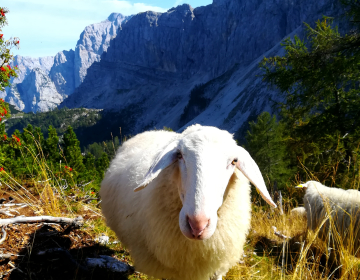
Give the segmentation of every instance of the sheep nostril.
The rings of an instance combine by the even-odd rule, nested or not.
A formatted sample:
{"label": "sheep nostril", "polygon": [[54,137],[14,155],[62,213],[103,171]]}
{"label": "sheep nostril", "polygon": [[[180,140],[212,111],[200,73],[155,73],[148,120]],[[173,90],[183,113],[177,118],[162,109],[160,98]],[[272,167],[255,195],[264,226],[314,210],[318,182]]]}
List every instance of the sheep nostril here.
{"label": "sheep nostril", "polygon": [[188,215],[188,223],[191,230],[192,236],[195,238],[200,238],[202,234],[203,234],[205,230],[209,225],[210,220],[205,216],[199,216],[189,217]]}

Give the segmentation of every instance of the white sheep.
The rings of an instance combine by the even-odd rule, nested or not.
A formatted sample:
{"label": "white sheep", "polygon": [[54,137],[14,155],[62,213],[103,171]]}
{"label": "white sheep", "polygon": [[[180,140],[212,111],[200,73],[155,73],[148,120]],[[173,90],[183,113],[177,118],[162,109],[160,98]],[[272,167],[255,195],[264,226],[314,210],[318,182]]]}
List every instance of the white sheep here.
{"label": "white sheep", "polygon": [[259,169],[246,150],[239,147],[228,132],[212,127],[193,125],[180,134],[166,131],[152,131],[142,133],[124,143],[111,163],[101,186],[102,210],[111,229],[115,231],[121,242],[128,248],[133,259],[136,270],[157,278],[192,280],[218,279],[240,260],[251,219],[250,190],[249,180],[256,186],[265,200],[271,205],[277,207],[270,197]]}
{"label": "white sheep", "polygon": [[296,187],[301,188],[306,188],[306,192],[304,198],[304,204],[307,215],[307,224],[308,228],[315,232],[320,226],[319,237],[324,240],[328,238],[329,234],[329,229],[331,224],[329,220],[330,215],[334,223],[335,229],[339,234],[343,241],[345,246],[348,246],[351,242],[355,255],[360,255],[360,251],[358,251],[360,247],[360,192],[356,190],[346,190],[327,187],[316,181],[309,181]]}

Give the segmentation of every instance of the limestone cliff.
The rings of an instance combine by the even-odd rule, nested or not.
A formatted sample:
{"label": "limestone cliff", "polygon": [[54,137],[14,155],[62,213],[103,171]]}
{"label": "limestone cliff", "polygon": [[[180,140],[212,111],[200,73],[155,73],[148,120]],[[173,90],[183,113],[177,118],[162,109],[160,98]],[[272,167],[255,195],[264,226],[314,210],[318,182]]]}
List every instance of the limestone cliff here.
{"label": "limestone cliff", "polygon": [[[225,128],[233,132],[237,131],[250,119],[264,110],[271,110],[269,98],[276,98],[276,93],[268,89],[261,79],[258,64],[263,56],[281,53],[280,41],[287,36],[302,32],[303,22],[313,22],[325,15],[333,15],[339,12],[337,1],[285,0],[214,0],[213,4],[203,7],[193,8],[186,4],[171,9],[164,13],[146,12],[135,15],[122,26],[115,39],[111,41],[107,51],[102,54],[100,62],[95,62],[88,69],[84,82],[60,106],[97,108],[106,109],[118,114],[114,121],[121,122],[127,133],[136,133],[148,128],[168,126],[176,130],[195,122]],[[201,98],[191,98],[191,90],[199,84]]]}

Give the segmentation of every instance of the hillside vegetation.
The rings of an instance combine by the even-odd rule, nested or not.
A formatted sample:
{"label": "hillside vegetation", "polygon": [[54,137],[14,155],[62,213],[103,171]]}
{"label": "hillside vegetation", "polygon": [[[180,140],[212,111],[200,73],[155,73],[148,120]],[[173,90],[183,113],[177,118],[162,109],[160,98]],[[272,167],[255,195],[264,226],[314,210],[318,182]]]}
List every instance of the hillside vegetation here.
{"label": "hillside vegetation", "polygon": [[6,125],[6,129],[9,134],[12,134],[17,129],[21,131],[30,123],[33,127],[38,127],[45,136],[47,136],[49,125],[56,129],[56,132],[61,135],[64,134],[68,126],[72,126],[74,130],[83,127],[90,127],[96,124],[101,118],[101,110],[95,109],[84,109],[86,108],[69,109],[65,108],[61,109],[56,109],[52,111],[46,112],[36,113],[38,114],[30,113],[24,113],[16,110],[14,108],[10,110],[12,114],[11,118],[8,119]]}

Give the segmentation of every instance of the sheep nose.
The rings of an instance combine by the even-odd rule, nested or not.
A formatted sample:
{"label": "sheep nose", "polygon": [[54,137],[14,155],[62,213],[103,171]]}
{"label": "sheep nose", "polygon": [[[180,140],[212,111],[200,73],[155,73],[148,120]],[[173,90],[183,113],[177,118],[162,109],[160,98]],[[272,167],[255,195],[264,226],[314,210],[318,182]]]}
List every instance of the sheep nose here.
{"label": "sheep nose", "polygon": [[188,222],[190,226],[193,237],[201,239],[201,236],[208,225],[210,220],[205,216],[191,216],[193,217],[188,216]]}

